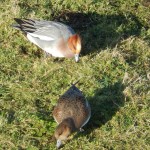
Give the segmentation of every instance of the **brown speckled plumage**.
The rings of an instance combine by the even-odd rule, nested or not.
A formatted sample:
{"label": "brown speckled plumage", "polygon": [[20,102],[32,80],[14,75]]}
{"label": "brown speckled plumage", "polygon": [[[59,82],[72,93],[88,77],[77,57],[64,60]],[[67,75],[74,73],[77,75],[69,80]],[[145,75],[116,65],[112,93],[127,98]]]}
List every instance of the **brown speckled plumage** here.
{"label": "brown speckled plumage", "polygon": [[80,90],[74,85],[72,85],[72,87],[67,90],[69,91],[67,91],[59,98],[57,106],[54,108],[53,115],[58,124],[62,122],[64,119],[69,118],[67,117],[73,118],[75,125],[76,128],[78,129],[83,126],[85,121],[86,121],[90,114],[90,109],[89,105],[87,108],[87,101]]}
{"label": "brown speckled plumage", "polygon": [[[58,102],[53,111],[53,116],[58,124],[59,124],[57,128],[56,127],[55,135],[56,139],[59,139],[58,133],[61,130],[62,134],[66,134],[66,131],[62,131],[63,130],[67,130],[68,132],[67,136],[71,134],[73,132],[82,128],[88,121],[90,117],[91,113],[90,105],[89,104],[85,97],[83,95],[81,91],[73,84],[59,99]],[[65,129],[64,125],[66,121],[68,124],[66,128]],[[69,130],[67,129],[68,127],[69,129]],[[68,122],[67,120],[68,118]],[[70,124],[69,122],[70,120]]]}

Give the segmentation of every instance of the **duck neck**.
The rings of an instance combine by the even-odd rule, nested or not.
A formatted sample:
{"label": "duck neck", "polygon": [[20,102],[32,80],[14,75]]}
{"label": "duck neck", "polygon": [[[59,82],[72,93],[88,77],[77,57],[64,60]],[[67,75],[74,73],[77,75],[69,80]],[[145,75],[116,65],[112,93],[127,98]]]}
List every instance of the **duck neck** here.
{"label": "duck neck", "polygon": [[69,117],[69,118],[64,119],[62,122],[68,126],[70,128],[71,132],[73,132],[77,131],[77,129],[74,122],[73,118]]}

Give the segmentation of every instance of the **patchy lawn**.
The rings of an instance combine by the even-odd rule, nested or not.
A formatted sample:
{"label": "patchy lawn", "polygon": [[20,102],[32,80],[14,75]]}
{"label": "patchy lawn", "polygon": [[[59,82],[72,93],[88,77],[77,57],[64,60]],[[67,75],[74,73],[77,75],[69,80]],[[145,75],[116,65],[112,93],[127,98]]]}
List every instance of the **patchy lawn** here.
{"label": "patchy lawn", "polygon": [[[82,90],[84,94],[90,102],[92,110],[92,115],[88,124],[84,128],[86,132],[75,134],[73,139],[67,142],[62,149],[69,150],[128,150],[146,150],[150,149],[150,113],[149,109],[150,105],[150,13],[150,6],[140,0],[78,0],[78,2],[71,0],[45,0],[25,0],[1,0],[0,3],[0,149],[13,150],[48,150],[56,149],[56,142],[52,140],[52,136],[57,125],[52,116],[52,111],[60,95],[68,89],[71,83],[80,80],[76,87]],[[82,51],[79,63],[75,63],[74,59],[44,58],[43,51],[28,41],[22,33],[12,28],[13,20],[14,17],[52,20],[61,21],[73,27],[82,36]]]}

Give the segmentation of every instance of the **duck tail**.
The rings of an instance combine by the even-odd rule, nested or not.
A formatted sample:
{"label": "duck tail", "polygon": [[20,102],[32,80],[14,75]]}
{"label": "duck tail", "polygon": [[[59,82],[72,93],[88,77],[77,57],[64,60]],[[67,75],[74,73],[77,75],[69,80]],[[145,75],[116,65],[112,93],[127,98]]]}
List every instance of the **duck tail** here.
{"label": "duck tail", "polygon": [[75,82],[70,84],[73,86],[74,86],[78,83],[80,79]]}
{"label": "duck tail", "polygon": [[30,19],[24,19],[14,18],[14,19],[17,23],[18,24],[13,24],[12,27],[22,31],[26,33],[29,32],[31,33],[36,31],[36,27],[34,26],[35,22],[34,20]]}

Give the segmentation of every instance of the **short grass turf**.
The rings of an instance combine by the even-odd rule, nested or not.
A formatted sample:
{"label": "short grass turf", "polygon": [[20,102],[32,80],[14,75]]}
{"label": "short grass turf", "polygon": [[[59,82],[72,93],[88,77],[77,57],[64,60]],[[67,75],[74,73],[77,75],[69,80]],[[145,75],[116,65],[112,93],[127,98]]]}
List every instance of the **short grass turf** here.
{"label": "short grass turf", "polygon": [[[77,0],[79,1],[71,0],[35,0],[1,0],[0,3],[0,150],[51,150],[56,149],[56,142],[51,139],[57,125],[52,116],[52,111],[60,95],[64,93],[70,86],[70,84],[79,80],[77,87],[82,90],[91,105],[92,113],[89,123],[84,127],[85,131],[82,133],[75,134],[73,140],[67,141],[62,150],[146,150],[150,149],[150,113],[149,109],[150,103],[150,46],[150,9],[148,1],[134,0]],[[22,33],[12,28],[13,20],[14,17],[52,20],[61,21],[73,27],[82,36],[82,50],[79,64],[75,63],[74,59],[44,58],[43,51],[28,41]]]}

